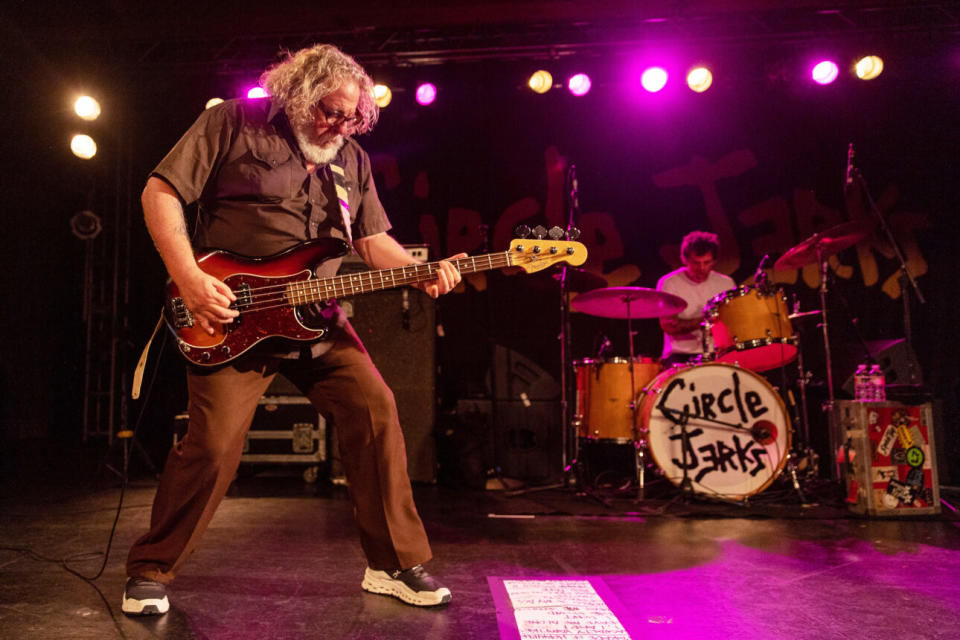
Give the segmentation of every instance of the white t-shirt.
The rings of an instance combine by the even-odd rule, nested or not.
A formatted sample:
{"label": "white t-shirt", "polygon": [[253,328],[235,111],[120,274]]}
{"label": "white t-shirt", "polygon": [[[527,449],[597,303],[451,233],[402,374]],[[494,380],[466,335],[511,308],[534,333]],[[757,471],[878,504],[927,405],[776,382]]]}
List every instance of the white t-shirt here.
{"label": "white t-shirt", "polygon": [[[687,302],[686,308],[678,314],[680,319],[701,318],[705,306],[716,294],[736,288],[734,280],[726,275],[712,270],[704,282],[696,284],[688,277],[686,267],[682,267],[665,275],[658,280],[656,289],[681,297]],[[694,354],[703,352],[703,330],[699,327],[691,332],[675,335],[664,333],[663,359],[674,353]]]}

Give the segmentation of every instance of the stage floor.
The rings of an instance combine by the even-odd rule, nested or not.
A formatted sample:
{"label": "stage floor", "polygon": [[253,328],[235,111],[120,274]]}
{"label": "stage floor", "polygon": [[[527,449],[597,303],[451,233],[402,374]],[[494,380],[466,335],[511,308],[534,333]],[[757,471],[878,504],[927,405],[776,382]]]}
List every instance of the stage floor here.
{"label": "stage floor", "polygon": [[[511,498],[499,492],[419,486],[414,490],[436,557],[426,566],[452,589],[453,603],[441,609],[419,609],[359,589],[364,566],[345,489],[328,484],[310,485],[290,474],[237,480],[217,514],[203,542],[169,590],[172,610],[162,618],[127,618],[119,611],[126,549],[147,525],[155,482],[141,479],[129,485],[103,576],[89,583],[65,571],[58,560],[89,576],[98,572],[118,501],[118,487],[85,487],[82,479],[26,483],[8,478],[1,487],[0,638],[142,638],[255,639],[272,638],[443,639],[560,638],[557,625],[579,629],[578,638],[956,638],[960,631],[960,523],[948,508],[942,516],[893,520],[852,517],[838,504],[803,505],[786,490],[749,505],[684,504],[668,496],[636,502],[628,496],[607,494],[607,504],[566,490],[539,491]],[[509,597],[518,591],[543,595],[540,609],[514,610]],[[599,633],[596,619],[614,627]],[[584,605],[585,588],[594,600]]]}

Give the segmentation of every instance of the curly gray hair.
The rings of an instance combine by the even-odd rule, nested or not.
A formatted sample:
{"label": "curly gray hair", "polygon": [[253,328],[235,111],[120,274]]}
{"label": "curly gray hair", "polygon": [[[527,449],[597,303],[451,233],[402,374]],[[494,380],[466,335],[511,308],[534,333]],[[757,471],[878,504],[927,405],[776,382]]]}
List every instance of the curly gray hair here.
{"label": "curly gray hair", "polygon": [[269,93],[273,100],[283,107],[293,122],[310,122],[313,118],[313,110],[320,100],[334,92],[347,81],[356,82],[360,90],[360,96],[357,111],[364,119],[354,127],[354,133],[361,134],[370,131],[378,119],[379,111],[373,96],[373,80],[355,60],[332,45],[320,44],[294,52],[284,51],[284,59],[268,68],[260,77],[260,83]]}

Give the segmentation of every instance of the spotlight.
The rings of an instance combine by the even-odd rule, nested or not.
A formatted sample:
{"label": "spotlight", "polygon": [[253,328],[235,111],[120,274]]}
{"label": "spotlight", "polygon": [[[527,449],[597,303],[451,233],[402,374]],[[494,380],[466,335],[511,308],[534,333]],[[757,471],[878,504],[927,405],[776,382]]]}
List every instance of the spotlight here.
{"label": "spotlight", "polygon": [[592,84],[591,80],[587,74],[583,73],[578,73],[569,78],[568,83],[568,89],[572,95],[579,97],[587,94],[591,90]]}
{"label": "spotlight", "polygon": [[375,102],[379,108],[383,108],[389,105],[392,99],[392,91],[387,85],[381,84],[375,84],[373,88],[373,94]]}
{"label": "spotlight", "polygon": [[247,91],[247,98],[256,99],[269,97],[268,92],[262,87],[257,86],[252,88]]}
{"label": "spotlight", "polygon": [[215,97],[208,100],[205,104],[205,109],[208,109],[224,102],[223,98]]}
{"label": "spotlight", "polygon": [[856,64],[855,69],[856,75],[863,80],[871,80],[879,76],[883,70],[883,61],[879,56],[873,55],[862,57]]}
{"label": "spotlight", "polygon": [[84,120],[91,121],[96,120],[101,113],[101,109],[97,100],[90,96],[83,95],[77,98],[74,104],[74,109],[77,115]]}
{"label": "spotlight", "polygon": [[816,64],[813,68],[811,74],[812,79],[817,83],[821,85],[826,85],[832,83],[837,79],[839,71],[835,62],[829,60],[825,60]]}
{"label": "spotlight", "polygon": [[687,83],[689,88],[695,92],[700,93],[704,92],[712,86],[713,77],[711,71],[705,67],[696,67],[689,72],[687,76]]}
{"label": "spotlight", "polygon": [[539,94],[544,94],[552,88],[553,84],[553,77],[547,70],[538,70],[531,75],[528,81],[528,86],[535,92]]}
{"label": "spotlight", "polygon": [[435,100],[437,95],[437,87],[431,83],[423,83],[416,89],[416,99],[419,104],[424,106],[432,104]]}
{"label": "spotlight", "polygon": [[663,89],[667,83],[668,77],[667,71],[660,67],[652,67],[645,70],[641,77],[641,84],[646,91],[653,93],[657,92]]}
{"label": "spotlight", "polygon": [[70,147],[74,155],[82,159],[91,159],[97,154],[97,146],[95,142],[90,136],[83,134],[76,134],[71,140]]}

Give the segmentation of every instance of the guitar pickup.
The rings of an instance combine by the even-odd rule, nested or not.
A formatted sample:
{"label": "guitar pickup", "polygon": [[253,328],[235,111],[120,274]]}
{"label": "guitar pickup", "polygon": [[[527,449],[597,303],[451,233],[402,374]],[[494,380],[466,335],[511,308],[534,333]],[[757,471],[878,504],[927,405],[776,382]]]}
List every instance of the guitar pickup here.
{"label": "guitar pickup", "polygon": [[239,310],[240,314],[234,319],[232,324],[235,326],[239,325],[243,316],[243,311],[251,307],[253,303],[251,289],[249,283],[240,283],[233,291],[237,299],[230,305],[231,309]]}
{"label": "guitar pickup", "polygon": [[169,300],[168,309],[168,313],[175,329],[182,329],[194,326],[194,317],[192,313],[186,306],[181,297],[175,297]]}

